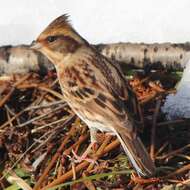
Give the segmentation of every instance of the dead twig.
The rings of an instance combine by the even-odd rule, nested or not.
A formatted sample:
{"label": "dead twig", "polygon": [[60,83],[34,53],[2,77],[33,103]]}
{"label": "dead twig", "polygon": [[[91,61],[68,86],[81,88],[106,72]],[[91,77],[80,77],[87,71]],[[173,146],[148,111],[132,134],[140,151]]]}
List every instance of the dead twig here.
{"label": "dead twig", "polygon": [[[0,181],[4,179],[7,174],[19,163],[30,150],[38,143],[37,141],[35,142],[29,146],[27,150],[19,157],[20,158],[15,161],[17,162],[14,162],[14,163],[4,174],[0,179]],[[51,133],[49,130],[48,132],[41,136],[39,139],[40,141],[42,139]]]}
{"label": "dead twig", "polygon": [[33,118],[30,120],[29,120],[26,122],[16,126],[14,126],[20,128],[25,126],[35,121],[43,118],[50,114],[54,113],[59,110],[64,108],[62,107],[64,106],[60,106],[52,110],[50,110],[50,111],[45,113]]}
{"label": "dead twig", "polygon": [[160,178],[161,179],[165,180],[172,177],[180,174],[186,171],[189,171],[190,169],[190,164],[188,164],[182,167],[167,175]]}
{"label": "dead twig", "polygon": [[155,153],[154,155],[155,151],[155,139],[156,131],[157,119],[159,111],[161,104],[161,99],[158,99],[156,105],[155,111],[153,117],[153,121],[151,134],[151,138],[150,153],[151,158],[154,162],[155,158]]}
{"label": "dead twig", "polygon": [[152,81],[150,81],[149,84],[150,87],[158,92],[165,92],[165,90],[158,85]]}
{"label": "dead twig", "polygon": [[157,126],[167,126],[179,124],[184,124],[189,122],[190,120],[188,119],[181,119],[177,120],[167,121],[157,123]]}
{"label": "dead twig", "polygon": [[48,165],[39,179],[36,183],[34,187],[34,190],[38,190],[40,188],[41,184],[45,178],[48,174],[51,169],[62,152],[64,148],[68,141],[71,137],[75,131],[75,127],[71,127],[71,128],[67,135],[64,139],[62,143],[58,149],[56,153],[53,157]]}
{"label": "dead twig", "polygon": [[51,89],[47,86],[46,86],[43,84],[25,84],[17,86],[18,89],[23,89],[36,88],[40,90],[45,91],[53,95],[61,100],[64,100],[64,96],[61,94]]}
{"label": "dead twig", "polygon": [[132,176],[131,179],[134,183],[141,184],[142,185],[156,183],[160,182],[160,178],[151,178],[147,179],[135,176]]}
{"label": "dead twig", "polygon": [[[72,170],[70,170],[64,174],[57,179],[52,182],[46,186],[42,188],[42,190],[46,190],[49,189],[49,188],[64,182],[69,179],[73,177],[73,173]],[[120,144],[118,140],[116,140],[114,141],[108,145],[106,146],[101,155],[99,155],[99,157],[110,151],[116,147]],[[82,162],[76,166],[75,170],[76,172],[77,173],[82,170],[88,166],[89,166],[90,163],[86,161],[84,161]]]}
{"label": "dead twig", "polygon": [[9,92],[5,97],[1,99],[0,104],[0,108],[6,103],[13,93],[16,87],[22,83],[26,80],[32,75],[30,74],[29,74],[25,76],[15,83]]}
{"label": "dead twig", "polygon": [[174,156],[179,153],[183,151],[188,148],[190,148],[190,144],[188,144],[183,147],[170,152],[167,154],[161,156],[157,156],[158,161],[159,160],[166,159],[167,157],[167,159],[172,156]]}
{"label": "dead twig", "polygon": [[[105,139],[97,151],[95,155],[95,160],[96,160],[102,155],[105,148],[110,141],[112,137],[113,136],[109,135],[108,136],[107,135]],[[90,163],[90,164],[87,169],[86,171],[89,172],[93,169],[94,165],[94,163]]]}
{"label": "dead twig", "polygon": [[[96,189],[92,181],[90,180],[84,180],[84,182],[83,182],[87,189],[90,190],[96,190]],[[83,177],[87,177],[86,173],[84,171],[82,175]]]}

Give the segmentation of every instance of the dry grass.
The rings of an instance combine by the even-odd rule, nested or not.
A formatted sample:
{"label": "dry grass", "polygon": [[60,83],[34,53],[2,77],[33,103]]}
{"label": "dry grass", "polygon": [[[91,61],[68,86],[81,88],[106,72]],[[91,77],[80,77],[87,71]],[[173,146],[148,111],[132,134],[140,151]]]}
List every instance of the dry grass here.
{"label": "dry grass", "polygon": [[[160,112],[160,108],[164,102],[167,94],[172,92],[176,82],[175,77],[164,72],[159,72],[146,76],[134,76],[130,83],[138,98],[139,106],[136,107],[138,115],[137,120],[141,137],[157,166],[158,170],[156,178],[148,179],[138,178],[134,173],[127,159],[119,145],[118,139],[98,133],[99,145],[90,153],[89,157],[95,160],[98,164],[84,161],[80,163],[76,162],[72,150],[73,150],[79,155],[83,153],[88,147],[89,143],[89,134],[87,126],[77,118],[64,101],[57,81],[56,74],[53,72],[44,77],[34,74],[30,74],[24,77],[19,75],[4,79],[0,83],[0,158],[0,172],[1,177],[0,188],[5,189],[15,186],[17,190],[15,183],[19,184],[19,186],[26,185],[36,190],[41,189],[45,190],[58,185],[55,189],[87,189],[91,190],[98,189],[144,189],[148,190],[153,189],[171,189],[175,187],[179,189],[186,189],[190,188],[190,175],[189,171],[190,167],[190,125],[188,121],[182,119],[175,121],[166,121],[164,115]],[[12,177],[13,186],[7,182]]]}

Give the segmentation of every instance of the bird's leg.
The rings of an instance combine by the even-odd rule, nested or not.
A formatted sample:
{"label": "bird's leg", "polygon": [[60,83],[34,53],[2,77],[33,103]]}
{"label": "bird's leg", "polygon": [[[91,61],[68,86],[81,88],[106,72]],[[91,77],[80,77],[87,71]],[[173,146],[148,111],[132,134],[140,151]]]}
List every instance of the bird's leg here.
{"label": "bird's leg", "polygon": [[96,135],[96,129],[94,128],[90,128],[90,138],[91,142],[88,147],[82,155],[83,156],[78,156],[73,150],[72,152],[73,154],[76,159],[76,162],[80,162],[84,161],[84,160],[89,162],[91,163],[95,163],[96,161],[96,160],[88,158],[88,154],[93,150],[91,149],[95,149],[96,143],[97,142]]}
{"label": "bird's leg", "polygon": [[90,131],[90,140],[91,142],[89,146],[91,146],[91,147],[94,152],[97,148],[97,139],[96,134],[97,136],[97,132],[96,128],[92,128],[91,126]]}
{"label": "bird's leg", "polygon": [[83,154],[81,155],[83,156],[78,156],[72,149],[72,152],[75,158],[75,162],[79,163],[83,161],[86,161],[91,163],[95,163],[96,161],[96,160],[89,158],[88,159],[88,155],[92,148],[93,144],[90,143],[90,144]]}

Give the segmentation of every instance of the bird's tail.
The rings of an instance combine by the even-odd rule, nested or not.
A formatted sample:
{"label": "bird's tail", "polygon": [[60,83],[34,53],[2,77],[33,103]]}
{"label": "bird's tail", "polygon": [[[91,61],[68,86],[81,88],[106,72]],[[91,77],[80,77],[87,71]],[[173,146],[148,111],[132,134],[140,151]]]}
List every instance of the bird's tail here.
{"label": "bird's tail", "polygon": [[129,133],[128,132],[124,132],[123,128],[122,131],[116,131],[117,136],[120,141],[121,144],[131,163],[138,174],[140,176],[145,177],[149,177],[154,176],[155,172],[155,166],[148,153],[143,144],[138,136],[135,136],[129,137]]}

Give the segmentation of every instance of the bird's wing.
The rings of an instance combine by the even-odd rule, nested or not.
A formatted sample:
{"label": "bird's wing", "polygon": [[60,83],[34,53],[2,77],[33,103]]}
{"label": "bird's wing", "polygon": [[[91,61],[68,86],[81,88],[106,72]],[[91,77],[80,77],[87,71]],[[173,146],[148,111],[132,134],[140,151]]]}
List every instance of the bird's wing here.
{"label": "bird's wing", "polygon": [[[119,125],[120,126],[126,126],[131,129],[128,131],[132,132],[132,126],[133,125],[127,126],[129,118],[129,114],[127,112],[127,108],[126,103],[128,99],[128,92],[125,79],[118,67],[113,64],[104,57],[98,54],[94,53],[80,59],[80,64],[76,62],[73,67],[69,68],[70,72],[74,75],[75,72],[75,77],[74,84],[70,85],[68,89],[70,97],[68,98],[73,100],[71,101],[76,105],[80,106],[80,110],[85,110],[91,113],[92,119],[97,118],[103,116],[106,123],[111,122],[113,126]],[[67,82],[71,83],[71,79]]]}

